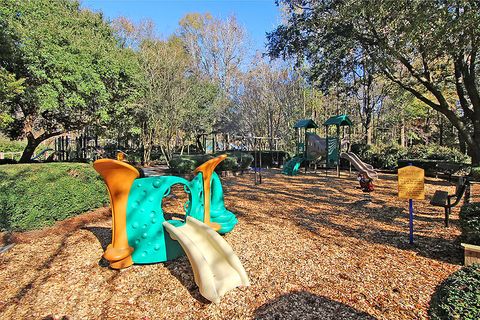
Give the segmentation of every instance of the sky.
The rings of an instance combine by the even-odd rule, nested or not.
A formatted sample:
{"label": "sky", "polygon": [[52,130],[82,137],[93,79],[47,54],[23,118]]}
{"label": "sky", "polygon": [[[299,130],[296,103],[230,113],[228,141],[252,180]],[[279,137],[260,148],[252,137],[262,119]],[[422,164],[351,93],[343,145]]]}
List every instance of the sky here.
{"label": "sky", "polygon": [[238,22],[247,30],[250,40],[252,52],[258,51],[265,52],[266,32],[272,31],[281,21],[280,12],[274,0],[162,0],[81,0],[82,7],[88,8],[94,11],[102,11],[107,19],[113,19],[119,16],[124,16],[136,22],[149,18],[154,21],[158,32],[161,36],[166,38],[176,30],[178,26],[178,22],[186,13],[197,12],[204,13],[208,12],[218,18],[225,18],[233,14],[237,17]]}

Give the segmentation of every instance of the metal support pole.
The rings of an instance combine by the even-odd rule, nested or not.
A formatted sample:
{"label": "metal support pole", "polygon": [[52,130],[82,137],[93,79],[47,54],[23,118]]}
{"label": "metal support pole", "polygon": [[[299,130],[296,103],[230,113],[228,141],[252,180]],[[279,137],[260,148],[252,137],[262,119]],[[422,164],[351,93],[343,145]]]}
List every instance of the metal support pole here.
{"label": "metal support pole", "polygon": [[414,213],[413,208],[413,200],[411,199],[409,199],[409,230],[410,228],[409,240],[410,244],[414,244],[413,231],[414,233],[413,226]]}

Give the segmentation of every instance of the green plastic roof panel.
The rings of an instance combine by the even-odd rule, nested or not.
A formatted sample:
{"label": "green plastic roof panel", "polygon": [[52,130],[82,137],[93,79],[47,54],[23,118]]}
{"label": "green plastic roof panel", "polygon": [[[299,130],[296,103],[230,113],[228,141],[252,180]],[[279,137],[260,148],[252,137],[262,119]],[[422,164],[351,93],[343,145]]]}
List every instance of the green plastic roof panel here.
{"label": "green plastic roof panel", "polygon": [[353,124],[352,122],[347,115],[336,115],[338,116],[334,116],[325,121],[324,124],[326,126],[334,125],[343,126],[352,126]]}
{"label": "green plastic roof panel", "polygon": [[297,122],[294,126],[294,128],[307,128],[305,129],[312,128],[318,128],[318,125],[311,119],[304,119],[297,121]]}

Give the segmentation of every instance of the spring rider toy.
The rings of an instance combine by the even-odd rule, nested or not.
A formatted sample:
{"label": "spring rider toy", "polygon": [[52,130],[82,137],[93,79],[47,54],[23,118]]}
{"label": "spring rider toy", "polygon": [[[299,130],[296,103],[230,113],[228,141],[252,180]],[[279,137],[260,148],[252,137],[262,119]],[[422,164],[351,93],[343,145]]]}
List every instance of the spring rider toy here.
{"label": "spring rider toy", "polygon": [[[110,262],[110,268],[121,269],[136,264],[156,263],[174,259],[186,253],[192,266],[196,282],[202,295],[217,304],[224,293],[240,285],[249,286],[249,279],[240,261],[228,243],[219,235],[231,231],[237,223],[236,216],[225,208],[221,181],[213,169],[228,156],[222,155],[204,163],[194,171],[195,177],[190,181],[180,177],[170,176],[141,177],[140,171],[123,161],[108,159],[101,159],[94,162],[94,168],[103,178],[107,186],[110,198],[112,213],[112,242],[104,252],[103,257]],[[162,199],[170,194],[171,187],[177,184],[183,185],[189,199],[185,205],[185,221],[177,220],[166,220],[161,207]]]}

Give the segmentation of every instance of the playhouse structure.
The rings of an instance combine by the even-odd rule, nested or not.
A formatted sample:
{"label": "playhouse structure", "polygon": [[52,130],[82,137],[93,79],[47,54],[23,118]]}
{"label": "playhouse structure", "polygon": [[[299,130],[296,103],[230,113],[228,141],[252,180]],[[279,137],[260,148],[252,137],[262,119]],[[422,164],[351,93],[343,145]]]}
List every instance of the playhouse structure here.
{"label": "playhouse structure", "polygon": [[[353,124],[347,115],[338,115],[328,119],[324,122],[325,132],[325,138],[320,137],[315,133],[319,127],[313,119],[303,119],[298,121],[294,126],[296,133],[296,155],[284,166],[283,173],[289,175],[296,175],[303,163],[306,171],[310,164],[320,159],[325,161],[325,167],[328,168],[336,167],[339,175],[339,162],[340,154],[343,149],[348,153],[350,144],[350,129]],[[348,127],[348,139],[344,130],[340,130],[344,127]],[[332,134],[332,128],[335,128]]]}

